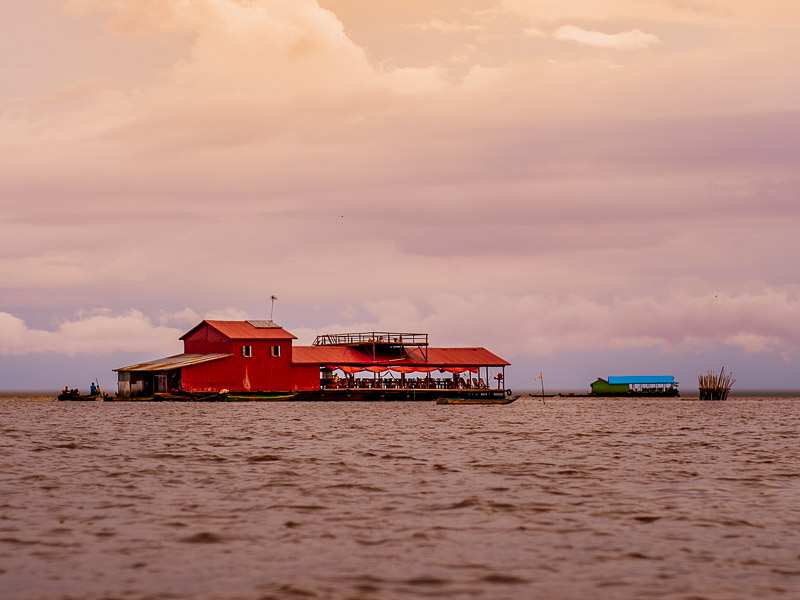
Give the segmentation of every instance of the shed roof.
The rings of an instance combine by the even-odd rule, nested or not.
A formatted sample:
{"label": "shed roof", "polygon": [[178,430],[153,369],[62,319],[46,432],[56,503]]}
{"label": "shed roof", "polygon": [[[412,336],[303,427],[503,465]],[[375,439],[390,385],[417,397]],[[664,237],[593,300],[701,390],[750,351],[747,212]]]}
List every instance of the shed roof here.
{"label": "shed roof", "polygon": [[169,357],[154,360],[115,369],[113,370],[119,372],[142,371],[163,371],[172,370],[212,361],[234,356],[230,354],[180,354]]}
{"label": "shed roof", "polygon": [[508,366],[508,362],[484,348],[427,348],[427,361],[424,352],[417,348],[410,351],[403,357],[389,354],[377,355],[374,360],[370,352],[357,348],[342,346],[295,346],[292,352],[292,363],[300,364],[370,366],[375,365],[398,366]]}
{"label": "shed roof", "polygon": [[670,384],[675,383],[674,376],[612,376],[608,378],[608,383],[613,384]]}
{"label": "shed roof", "polygon": [[[245,340],[265,339],[270,340],[278,340],[297,339],[294,335],[272,322],[262,321],[235,321],[213,320],[204,320],[178,339],[182,340],[186,338],[199,328],[206,324],[215,329],[230,339]],[[270,323],[269,327],[264,325]]]}

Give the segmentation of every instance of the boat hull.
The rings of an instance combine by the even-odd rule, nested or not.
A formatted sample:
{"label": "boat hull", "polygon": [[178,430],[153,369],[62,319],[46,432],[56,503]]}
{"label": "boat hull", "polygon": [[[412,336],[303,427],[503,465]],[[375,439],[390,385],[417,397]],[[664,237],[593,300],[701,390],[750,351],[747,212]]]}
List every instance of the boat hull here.
{"label": "boat hull", "polygon": [[109,398],[106,394],[96,394],[84,395],[66,394],[62,393],[57,396],[57,401],[75,401],[92,402],[103,401]]}
{"label": "boat hull", "polygon": [[157,393],[152,396],[155,401],[195,402],[211,402],[226,401],[228,393],[224,392],[173,392]]}
{"label": "boat hull", "polygon": [[464,398],[458,397],[441,397],[437,398],[436,403],[438,405],[506,405],[512,403],[517,400],[520,396],[515,396],[511,397],[494,399]]}

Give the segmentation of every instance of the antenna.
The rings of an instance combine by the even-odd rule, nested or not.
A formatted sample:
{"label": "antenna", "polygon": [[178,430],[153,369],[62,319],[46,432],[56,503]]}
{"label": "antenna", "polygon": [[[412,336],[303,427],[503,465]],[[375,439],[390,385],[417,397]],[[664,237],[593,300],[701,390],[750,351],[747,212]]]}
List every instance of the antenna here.
{"label": "antenna", "polygon": [[271,304],[270,317],[270,321],[274,320],[273,319],[274,306],[275,302],[278,298],[274,295],[271,295]]}

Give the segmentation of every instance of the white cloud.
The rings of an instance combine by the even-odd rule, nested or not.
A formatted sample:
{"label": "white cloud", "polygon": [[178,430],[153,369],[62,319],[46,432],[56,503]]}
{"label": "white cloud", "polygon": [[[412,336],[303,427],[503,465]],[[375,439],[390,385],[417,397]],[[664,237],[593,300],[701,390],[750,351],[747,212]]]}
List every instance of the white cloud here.
{"label": "white cloud", "polygon": [[213,309],[210,311],[206,312],[203,318],[210,320],[245,320],[250,317],[246,311],[233,307],[226,307],[219,309]]}
{"label": "white cloud", "polygon": [[536,27],[531,26],[524,29],[524,34],[528,37],[537,38],[543,37],[547,34],[541,29]]}
{"label": "white cloud", "polygon": [[29,328],[23,320],[7,312],[0,312],[0,355],[15,355],[53,353],[73,356],[77,354],[98,355],[107,355],[113,352],[151,352],[158,356],[180,352],[181,345],[178,339],[184,331],[155,324],[140,311],[132,310],[115,316],[105,309],[96,309],[86,313],[80,313],[72,320],[64,320],[54,331]]}
{"label": "white cloud", "polygon": [[193,326],[200,322],[202,318],[197,312],[189,308],[184,308],[183,310],[170,313],[162,311],[159,316],[158,321],[160,325],[177,324]]}
{"label": "white cloud", "polygon": [[448,85],[440,69],[436,67],[418,68],[412,68],[398,68],[391,70],[379,77],[385,87],[393,90],[398,93],[417,94],[424,94],[438,92],[444,89]]}
{"label": "white cloud", "polygon": [[747,0],[724,0],[680,1],[607,0],[601,3],[596,0],[501,0],[501,9],[508,13],[525,16],[535,21],[560,21],[577,19],[598,21],[602,20],[617,21],[659,21],[673,23],[700,23],[717,25],[734,24],[747,27],[767,23],[795,22],[800,14],[800,7],[795,0],[771,0],[767,9],[764,4]]}
{"label": "white cloud", "polygon": [[[372,64],[363,48],[349,38],[342,23],[333,12],[322,8],[316,0],[251,0],[244,2],[235,0],[70,0],[73,7],[81,9],[100,9],[111,13],[109,24],[112,31],[142,34],[163,31],[192,33],[195,37],[190,56],[174,65],[174,82],[155,91],[158,101],[184,102],[195,94],[202,98],[241,93],[257,96],[272,105],[301,98],[304,104],[328,101],[337,94],[362,92],[381,88],[404,93],[429,90],[438,74],[435,69],[382,69]],[[426,27],[446,32],[460,30],[467,31],[479,26],[461,25],[434,19]],[[445,83],[442,78],[436,85],[437,89]]]}
{"label": "white cloud", "polygon": [[722,346],[736,346],[749,353],[767,353],[800,348],[800,301],[781,290],[765,289],[759,292],[702,294],[677,293],[661,298],[643,296],[603,303],[586,297],[539,294],[514,296],[481,293],[470,295],[434,294],[419,302],[404,298],[364,303],[363,308],[375,318],[333,323],[316,329],[306,328],[293,330],[300,344],[308,344],[318,335],[343,331],[391,331],[395,330],[428,332],[433,346],[485,346],[501,355],[510,356],[522,353],[534,356],[551,356],[563,351],[578,350],[600,351],[655,347],[670,353],[711,349]]}
{"label": "white cloud", "polygon": [[[302,344],[310,344],[316,335],[345,331],[413,331],[430,333],[432,346],[485,346],[501,355],[550,356],[562,351],[621,349],[657,347],[667,352],[705,350],[726,345],[739,347],[750,354],[778,352],[800,348],[800,298],[786,290],[766,288],[754,292],[674,293],[664,297],[641,296],[604,302],[582,296],[547,294],[509,295],[497,293],[454,294],[434,293],[416,300],[404,297],[366,302],[360,307],[375,318],[346,319],[316,328],[290,328]],[[0,356],[45,353],[101,355],[118,351],[152,353],[154,357],[181,352],[179,337],[199,320],[197,313],[188,308],[173,314],[162,314],[159,325],[136,309],[117,315],[106,309],[95,309],[64,321],[53,331],[29,328],[23,320],[7,312],[0,312]],[[249,316],[240,309],[230,307],[206,313],[204,319],[243,320]],[[183,321],[180,329],[163,325],[168,321]]]}
{"label": "white cloud", "polygon": [[572,41],[581,44],[599,48],[622,50],[641,50],[660,43],[660,39],[655,35],[636,29],[614,34],[609,34],[597,31],[591,31],[569,25],[558,28],[553,34],[554,38],[561,41]]}
{"label": "white cloud", "polygon": [[484,31],[486,27],[481,25],[461,23],[453,21],[445,21],[435,18],[426,23],[419,24],[417,28],[424,31],[435,31],[447,34],[450,33]]}
{"label": "white cloud", "polygon": [[766,336],[750,332],[742,332],[728,337],[725,341],[728,344],[740,347],[748,354],[755,354],[770,351],[770,349],[780,345],[781,340],[777,337],[773,336]]}

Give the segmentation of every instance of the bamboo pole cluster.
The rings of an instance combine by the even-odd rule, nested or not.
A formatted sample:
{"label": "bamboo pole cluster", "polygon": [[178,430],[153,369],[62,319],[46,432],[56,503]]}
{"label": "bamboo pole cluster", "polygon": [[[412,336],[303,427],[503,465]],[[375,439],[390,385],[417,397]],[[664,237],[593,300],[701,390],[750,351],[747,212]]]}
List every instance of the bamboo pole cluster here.
{"label": "bamboo pole cluster", "polygon": [[698,375],[700,389],[705,389],[725,391],[729,391],[735,381],[732,373],[724,373],[724,366],[718,375],[713,371],[708,371],[706,375]]}

